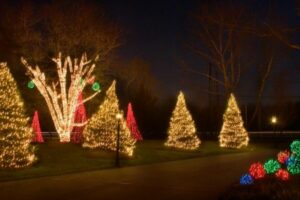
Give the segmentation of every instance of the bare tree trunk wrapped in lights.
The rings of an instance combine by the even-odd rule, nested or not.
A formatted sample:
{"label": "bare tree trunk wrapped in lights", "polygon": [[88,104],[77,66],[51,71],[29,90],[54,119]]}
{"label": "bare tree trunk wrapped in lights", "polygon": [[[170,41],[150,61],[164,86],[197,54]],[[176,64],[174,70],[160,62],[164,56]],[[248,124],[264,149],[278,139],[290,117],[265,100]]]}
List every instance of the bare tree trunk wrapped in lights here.
{"label": "bare tree trunk wrapped in lights", "polygon": [[[84,126],[86,123],[74,123],[75,111],[78,105],[77,102],[78,96],[85,87],[89,79],[93,78],[92,73],[96,65],[90,60],[88,60],[86,54],[83,54],[80,60],[76,59],[72,61],[69,56],[63,60],[60,52],[58,58],[53,58],[57,68],[58,78],[57,82],[48,83],[46,79],[45,73],[40,70],[39,65],[34,68],[28,64],[24,58],[20,59],[27,69],[33,81],[37,88],[44,98],[48,107],[57,132],[59,136],[60,142],[69,142],[72,129],[76,126]],[[95,96],[100,91],[98,91],[93,94],[81,102],[83,103],[89,100]],[[69,81],[66,79],[70,77]],[[68,70],[70,74],[68,76]],[[98,59],[96,57],[95,61]]]}
{"label": "bare tree trunk wrapped in lights", "polygon": [[116,118],[117,113],[122,115],[122,118],[120,120],[120,152],[121,152],[129,156],[133,155],[136,140],[131,137],[130,131],[123,116],[123,112],[119,108],[118,97],[117,99],[115,88],[117,84],[114,80],[112,84],[106,92],[106,96],[103,102],[100,106],[98,111],[90,118],[85,128],[83,133],[84,139],[83,147],[94,148],[98,148],[115,151],[116,150],[117,132],[118,121]]}
{"label": "bare tree trunk wrapped in lights", "polygon": [[4,63],[0,63],[0,168],[19,168],[27,166],[33,163],[36,159],[34,153],[34,147],[30,145],[33,135],[32,130],[29,125],[29,118],[25,114],[23,103],[17,91],[17,86],[6,64]]}
{"label": "bare tree trunk wrapped in lights", "polygon": [[168,131],[168,138],[165,144],[167,146],[178,148],[182,149],[193,150],[198,148],[201,142],[200,141],[196,134],[196,130],[194,121],[193,120],[191,115],[186,106],[184,95],[181,91],[179,95],[179,97],[178,95],[176,106],[172,114]]}
{"label": "bare tree trunk wrapped in lights", "polygon": [[244,146],[247,146],[249,141],[248,133],[244,127],[243,119],[242,118],[239,107],[238,106],[235,98],[233,94],[231,94],[228,103],[227,107],[223,116],[223,124],[219,137],[220,146],[222,147],[235,148],[240,148]]}

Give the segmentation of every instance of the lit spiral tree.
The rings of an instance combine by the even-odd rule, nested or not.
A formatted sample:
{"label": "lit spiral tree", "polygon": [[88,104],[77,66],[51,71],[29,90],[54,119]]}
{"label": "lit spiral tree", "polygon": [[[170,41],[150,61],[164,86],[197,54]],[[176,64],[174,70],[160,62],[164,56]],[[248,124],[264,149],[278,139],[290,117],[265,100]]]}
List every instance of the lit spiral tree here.
{"label": "lit spiral tree", "polygon": [[34,153],[34,147],[30,144],[33,136],[33,132],[29,125],[29,118],[25,114],[23,103],[17,90],[17,86],[6,64],[7,63],[0,63],[0,168],[18,168],[25,167],[33,163],[36,159]]}
{"label": "lit spiral tree", "polygon": [[[69,56],[63,60],[60,52],[59,57],[51,59],[56,63],[56,70],[58,75],[58,79],[56,82],[48,83],[46,79],[45,73],[40,70],[39,65],[34,68],[28,64],[24,58],[20,59],[27,69],[31,77],[33,82],[45,100],[49,110],[56,130],[59,136],[60,142],[70,142],[70,135],[72,131],[73,127],[80,127],[85,125],[85,122],[81,123],[74,123],[75,112],[78,105],[77,100],[79,95],[83,90],[89,80],[94,78],[92,74],[95,67],[95,63],[90,60],[88,60],[86,54],[83,54],[80,60],[76,59],[72,60]],[[87,101],[91,99],[101,91],[99,90],[93,94],[82,101],[81,103],[85,103]],[[70,80],[66,80],[69,78],[70,76]],[[97,58],[94,60],[97,61]],[[70,73],[68,76],[68,72]]]}
{"label": "lit spiral tree", "polygon": [[229,98],[227,107],[223,116],[223,124],[219,137],[220,146],[222,147],[233,148],[240,148],[244,146],[247,146],[249,141],[248,133],[244,127],[243,119],[242,118],[239,107],[238,106],[235,98],[233,94],[230,94],[230,98]]}
{"label": "lit spiral tree", "polygon": [[119,104],[118,99],[116,95],[116,80],[112,84],[106,92],[105,98],[103,102],[100,106],[97,112],[89,119],[87,124],[83,132],[84,140],[83,147],[92,148],[98,148],[108,150],[116,151],[117,141],[117,131],[118,121],[116,118],[116,114],[121,114],[120,125],[120,152],[126,155],[131,156],[133,155],[136,140],[131,137],[130,131],[123,116],[123,112],[119,108]]}
{"label": "lit spiral tree", "polygon": [[190,113],[187,109],[185,100],[184,95],[181,91],[179,95],[179,97],[178,95],[176,106],[172,114],[172,115],[169,126],[168,133],[168,137],[166,142],[165,143],[166,146],[178,148],[182,149],[193,150],[199,147],[200,143],[200,141],[196,134],[196,131],[195,124]]}

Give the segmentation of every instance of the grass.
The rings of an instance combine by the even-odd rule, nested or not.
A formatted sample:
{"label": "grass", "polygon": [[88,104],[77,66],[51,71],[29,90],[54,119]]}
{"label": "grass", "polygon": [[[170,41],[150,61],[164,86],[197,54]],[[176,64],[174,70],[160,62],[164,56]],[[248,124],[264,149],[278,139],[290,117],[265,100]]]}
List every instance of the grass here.
{"label": "grass", "polygon": [[[15,170],[4,169],[0,171],[0,181],[5,181],[29,178],[58,175],[102,169],[113,168],[114,164],[115,153],[101,150],[93,150],[81,148],[80,146],[72,144],[62,144],[56,141],[48,141],[48,143],[36,145],[38,160],[34,165],[28,168]],[[192,151],[188,151],[180,150],[164,147],[163,141],[157,140],[148,140],[138,143],[133,157],[129,158],[125,157],[121,158],[121,167],[155,163],[187,159],[208,156],[232,153],[237,153],[253,151],[263,151],[271,148],[261,145],[251,145],[246,148],[238,150],[226,149],[218,147],[218,143],[215,141],[207,141],[203,142],[198,150]]]}

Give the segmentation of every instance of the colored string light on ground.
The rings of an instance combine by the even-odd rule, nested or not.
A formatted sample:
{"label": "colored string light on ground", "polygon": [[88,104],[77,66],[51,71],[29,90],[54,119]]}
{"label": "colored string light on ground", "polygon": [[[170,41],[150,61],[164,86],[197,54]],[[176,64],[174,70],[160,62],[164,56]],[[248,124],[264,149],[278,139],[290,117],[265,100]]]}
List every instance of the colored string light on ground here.
{"label": "colored string light on ground", "polygon": [[250,166],[249,170],[249,174],[255,179],[259,179],[264,177],[266,173],[263,165],[259,162],[255,163],[254,163]]}
{"label": "colored string light on ground", "polygon": [[285,181],[289,180],[289,172],[288,171],[283,169],[279,169],[276,173],[275,175],[277,175],[275,176],[281,180]]}
{"label": "colored string light on ground", "polygon": [[293,155],[288,159],[287,163],[287,167],[288,171],[292,174],[300,174],[300,158],[294,155]]}
{"label": "colored string light on ground", "polygon": [[271,174],[276,172],[281,167],[279,162],[277,160],[272,159],[268,160],[266,163],[265,161],[264,168],[267,174]]}
{"label": "colored string light on ground", "polygon": [[240,179],[240,184],[243,185],[248,185],[253,184],[254,180],[253,182],[253,179],[251,175],[247,173],[247,174],[242,175]]}
{"label": "colored string light on ground", "polygon": [[279,163],[284,164],[285,164],[288,159],[290,156],[290,152],[287,150],[283,151],[280,151],[277,156],[277,159]]}
{"label": "colored string light on ground", "polygon": [[291,152],[299,156],[300,156],[300,141],[298,140],[296,140],[292,142],[290,146]]}

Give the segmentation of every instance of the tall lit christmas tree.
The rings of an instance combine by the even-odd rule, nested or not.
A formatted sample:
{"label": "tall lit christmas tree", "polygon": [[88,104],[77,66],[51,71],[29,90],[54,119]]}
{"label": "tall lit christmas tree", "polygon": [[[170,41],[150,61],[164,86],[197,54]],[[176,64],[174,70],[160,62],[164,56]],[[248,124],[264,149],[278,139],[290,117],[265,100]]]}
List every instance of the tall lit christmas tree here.
{"label": "tall lit christmas tree", "polygon": [[136,140],[139,141],[143,140],[142,136],[138,128],[134,115],[131,103],[128,104],[127,113],[127,117],[126,119],[127,125],[131,132],[132,137]]}
{"label": "tall lit christmas tree", "polygon": [[176,106],[172,114],[172,115],[169,126],[168,133],[168,138],[164,145],[168,146],[182,149],[193,150],[199,147],[200,143],[200,141],[196,134],[196,130],[194,121],[193,120],[191,115],[186,106],[184,95],[181,91],[179,95],[179,97],[178,95]]}
{"label": "tall lit christmas tree", "polygon": [[240,110],[233,94],[231,94],[228,103],[227,107],[223,116],[223,124],[219,137],[220,146],[222,147],[235,148],[240,148],[248,145],[249,139],[248,134],[244,126],[243,120],[241,115]]}
{"label": "tall lit christmas tree", "polygon": [[118,120],[120,120],[120,152],[125,154],[129,156],[133,155],[136,140],[132,138],[129,130],[123,117],[123,112],[119,108],[118,99],[116,95],[116,83],[114,80],[110,87],[106,92],[105,98],[103,102],[100,106],[98,110],[89,120],[83,132],[84,140],[83,147],[94,148],[98,148],[116,151],[117,130],[118,122],[116,118],[117,113],[122,115],[122,118]]}
{"label": "tall lit christmas tree", "polygon": [[[76,109],[75,114],[74,123],[76,124],[80,123],[79,124],[85,123],[87,119],[85,105],[84,107],[82,92],[80,92],[77,103],[78,104]],[[71,142],[77,144],[81,144],[83,141],[83,132],[84,126],[75,126],[72,131],[71,138]]]}
{"label": "tall lit christmas tree", "polygon": [[35,111],[34,114],[33,121],[32,119],[32,124],[31,126],[34,133],[34,135],[32,139],[32,142],[37,143],[43,143],[44,141],[41,130],[39,121],[38,112],[39,111]]}
{"label": "tall lit christmas tree", "polygon": [[33,135],[32,129],[29,126],[29,118],[25,114],[23,103],[17,90],[17,86],[6,64],[7,63],[0,63],[0,168],[19,168],[27,166],[31,164],[35,161],[34,147],[30,145]]}

